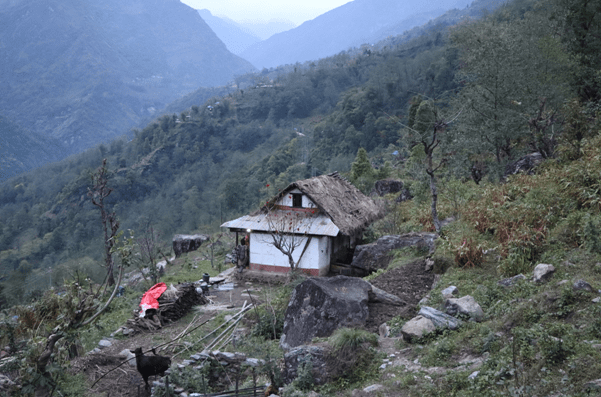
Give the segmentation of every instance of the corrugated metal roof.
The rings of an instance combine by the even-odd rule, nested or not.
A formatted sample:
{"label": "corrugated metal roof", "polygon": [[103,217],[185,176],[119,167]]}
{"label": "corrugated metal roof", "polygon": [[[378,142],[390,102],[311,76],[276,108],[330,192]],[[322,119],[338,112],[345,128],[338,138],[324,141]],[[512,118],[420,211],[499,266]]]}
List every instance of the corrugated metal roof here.
{"label": "corrugated metal roof", "polygon": [[[334,224],[330,218],[322,214],[312,216],[299,218],[295,225],[297,234],[322,235],[334,237],[338,235],[340,229]],[[222,224],[221,227],[225,227],[233,229],[249,229],[252,231],[261,231],[268,232],[272,230],[269,223],[267,214],[246,215],[237,219]]]}

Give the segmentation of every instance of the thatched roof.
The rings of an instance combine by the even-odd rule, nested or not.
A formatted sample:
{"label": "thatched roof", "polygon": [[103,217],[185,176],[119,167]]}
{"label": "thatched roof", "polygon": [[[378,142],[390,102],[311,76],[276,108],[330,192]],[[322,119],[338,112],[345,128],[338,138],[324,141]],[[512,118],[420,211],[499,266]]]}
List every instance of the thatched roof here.
{"label": "thatched roof", "polygon": [[277,202],[286,194],[296,188],[309,197],[332,221],[344,235],[351,235],[365,228],[373,222],[381,218],[384,214],[380,207],[370,198],[366,196],[337,172],[294,182],[276,196],[271,202]]}

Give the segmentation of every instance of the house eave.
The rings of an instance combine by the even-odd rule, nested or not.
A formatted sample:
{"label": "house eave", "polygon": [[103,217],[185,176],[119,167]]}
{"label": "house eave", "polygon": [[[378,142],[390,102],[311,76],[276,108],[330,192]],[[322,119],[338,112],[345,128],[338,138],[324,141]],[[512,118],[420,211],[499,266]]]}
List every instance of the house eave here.
{"label": "house eave", "polygon": [[[335,237],[340,233],[340,229],[335,225],[329,217],[319,214],[319,215],[308,217],[302,220],[296,225],[297,229],[293,234],[303,235],[326,236]],[[228,228],[232,231],[242,231],[261,232],[268,233],[272,231],[272,226],[270,225],[266,214],[258,213],[259,214],[247,215],[224,223],[220,227]]]}

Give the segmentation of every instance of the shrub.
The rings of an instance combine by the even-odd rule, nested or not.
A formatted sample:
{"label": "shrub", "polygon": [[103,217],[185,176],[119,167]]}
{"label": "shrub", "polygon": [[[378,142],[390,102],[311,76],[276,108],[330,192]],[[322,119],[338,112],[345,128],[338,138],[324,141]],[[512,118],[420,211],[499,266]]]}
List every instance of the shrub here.
{"label": "shrub", "polygon": [[313,375],[313,366],[312,361],[310,356],[309,356],[299,364],[296,378],[293,382],[293,387],[294,387],[302,391],[311,391],[315,383]]}
{"label": "shrub", "polygon": [[284,321],[284,313],[280,311],[278,312],[274,312],[261,308],[258,312],[257,322],[252,330],[252,335],[262,337],[265,339],[279,339],[283,331]]}
{"label": "shrub", "polygon": [[334,333],[329,339],[329,344],[333,347],[328,358],[328,365],[332,370],[331,374],[332,378],[337,379],[343,378],[351,382],[359,381],[370,376],[373,368],[371,368],[376,354],[374,348],[378,343],[378,335],[359,329],[341,328]]}
{"label": "shrub", "polygon": [[360,329],[348,328],[341,328],[334,333],[330,338],[330,343],[336,352],[352,351],[361,348],[365,343],[374,347],[378,345],[378,337],[374,334]]}
{"label": "shrub", "polygon": [[476,244],[472,238],[464,238],[461,244],[460,244],[454,248],[455,254],[454,260],[457,265],[463,268],[469,268],[478,267],[482,264],[483,258],[483,248],[480,244]]}

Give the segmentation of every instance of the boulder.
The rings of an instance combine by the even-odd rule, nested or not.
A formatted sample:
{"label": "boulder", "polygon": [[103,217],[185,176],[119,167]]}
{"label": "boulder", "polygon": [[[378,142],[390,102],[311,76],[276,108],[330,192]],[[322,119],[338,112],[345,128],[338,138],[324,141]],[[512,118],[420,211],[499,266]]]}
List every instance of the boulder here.
{"label": "boulder", "polygon": [[418,315],[405,323],[401,329],[401,332],[404,339],[409,342],[422,337],[436,330],[434,323],[429,319],[423,316]]}
{"label": "boulder", "polygon": [[505,287],[510,287],[514,285],[519,281],[525,279],[525,277],[523,274],[519,274],[512,277],[507,278],[499,281],[498,284]]}
{"label": "boulder", "polygon": [[411,200],[413,199],[413,197],[409,189],[405,188],[406,189],[403,189],[395,201],[398,203],[399,203]]}
{"label": "boulder", "polygon": [[573,289],[576,291],[582,291],[593,292],[594,290],[592,286],[587,282],[583,280],[577,280],[573,285]]}
{"label": "boulder", "polygon": [[131,367],[136,367],[136,363],[135,354],[131,352],[132,351],[128,349],[124,349],[119,353],[119,357],[120,357],[126,360]]}
{"label": "boulder", "polygon": [[197,250],[201,246],[203,242],[209,240],[209,236],[197,234],[198,235],[175,235],[172,240],[173,248],[176,257],[178,257],[185,253]]}
{"label": "boulder", "polygon": [[456,286],[449,286],[441,291],[442,296],[446,299],[451,298],[457,295],[458,295],[458,290]]}
{"label": "boulder", "polygon": [[403,191],[404,185],[402,181],[391,179],[386,179],[384,180],[380,180],[375,182],[374,189],[372,193],[374,193],[381,197],[388,194],[397,193]]}
{"label": "boulder", "polygon": [[337,329],[341,327],[359,327],[365,324],[369,316],[368,301],[372,288],[371,284],[362,279],[342,276],[327,278],[311,278],[298,285],[294,290],[290,299],[285,315],[283,332],[280,341],[280,345],[285,351],[304,344],[315,337],[328,337]]}
{"label": "boulder", "polygon": [[462,322],[458,319],[443,312],[428,306],[423,306],[420,310],[418,314],[426,318],[430,319],[436,328],[440,330],[443,329],[448,328],[452,330],[456,330],[461,326]]}
{"label": "boulder", "polygon": [[533,272],[533,278],[535,282],[544,282],[550,279],[555,271],[555,267],[553,265],[549,264],[543,264],[541,263],[536,266]]}
{"label": "boulder", "polygon": [[471,295],[467,295],[458,299],[450,298],[445,301],[445,309],[446,313],[453,316],[460,314],[467,315],[470,319],[478,322],[482,320],[484,316],[483,310]]}
{"label": "boulder", "polygon": [[529,175],[533,174],[536,168],[543,160],[543,158],[541,154],[537,152],[526,155],[515,162],[511,163],[506,166],[504,174],[503,179],[510,175],[514,175],[520,173],[530,174]]}
{"label": "boulder", "polygon": [[377,391],[383,389],[384,386],[379,384],[375,384],[365,387],[363,390],[363,392],[368,393],[372,393]]}
{"label": "boulder", "polygon": [[356,247],[351,265],[351,267],[362,269],[368,273],[383,269],[389,265],[391,258],[390,251],[396,249],[414,246],[432,252],[434,249],[434,242],[438,236],[434,233],[410,233],[402,235],[392,235],[384,236],[373,243],[364,245],[360,245]]}
{"label": "boulder", "polygon": [[381,338],[386,338],[390,336],[390,327],[386,324],[388,323],[384,323],[379,326],[378,332]]}
{"label": "boulder", "polygon": [[425,272],[430,272],[434,269],[435,261],[429,258],[426,258],[425,260],[425,264],[424,268]]}
{"label": "boulder", "polygon": [[318,346],[311,346],[301,345],[291,350],[284,355],[284,372],[283,374],[285,383],[290,383],[298,376],[298,366],[309,360],[311,361],[313,378],[316,385],[322,385],[328,382],[330,378],[327,366],[327,350]]}

